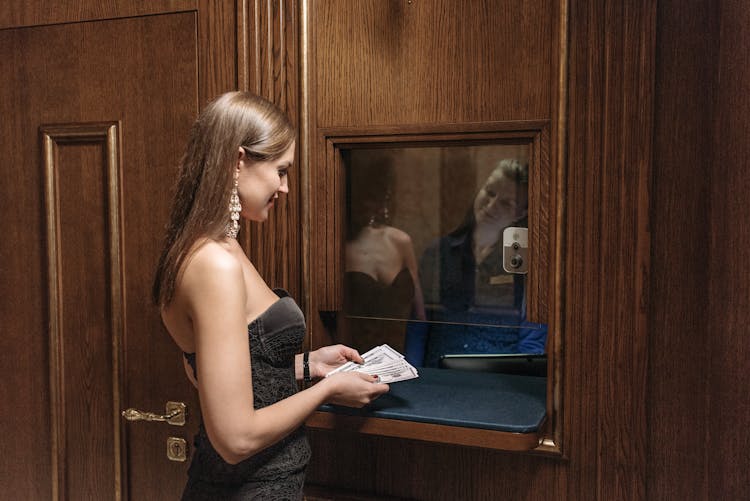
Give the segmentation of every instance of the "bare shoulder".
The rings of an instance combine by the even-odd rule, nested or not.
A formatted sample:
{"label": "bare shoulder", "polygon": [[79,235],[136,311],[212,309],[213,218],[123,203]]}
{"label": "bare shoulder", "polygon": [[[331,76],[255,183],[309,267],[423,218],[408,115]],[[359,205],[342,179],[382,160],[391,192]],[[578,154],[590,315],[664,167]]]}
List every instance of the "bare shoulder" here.
{"label": "bare shoulder", "polygon": [[[224,308],[241,308],[245,290],[241,264],[231,251],[219,243],[211,240],[205,240],[196,244],[191,253],[184,263],[176,284],[175,295],[171,303],[163,308],[161,312],[162,319],[170,334],[183,351],[196,352],[196,326],[215,323],[216,318],[229,315]],[[238,307],[234,302],[235,298],[240,302]]]}
{"label": "bare shoulder", "polygon": [[223,245],[215,241],[208,240],[199,244],[192,252],[185,262],[178,284],[179,291],[188,295],[199,293],[202,297],[206,294],[218,293],[224,291],[230,292],[235,287],[243,288],[243,278],[242,265],[235,255]]}
{"label": "bare shoulder", "polygon": [[412,240],[409,234],[397,228],[393,227],[387,227],[386,232],[386,237],[390,240],[396,245],[401,248],[408,246],[412,246]]}
{"label": "bare shoulder", "polygon": [[207,271],[212,272],[239,272],[241,269],[241,264],[231,251],[220,243],[212,240],[205,240],[197,245],[192,251],[185,265],[185,272],[203,272]]}

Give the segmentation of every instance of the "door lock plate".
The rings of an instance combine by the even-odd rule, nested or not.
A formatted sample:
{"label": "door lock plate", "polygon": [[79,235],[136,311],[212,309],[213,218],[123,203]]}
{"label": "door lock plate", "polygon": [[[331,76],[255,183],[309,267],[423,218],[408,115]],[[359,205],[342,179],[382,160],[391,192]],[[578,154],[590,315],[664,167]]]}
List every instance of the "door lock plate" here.
{"label": "door lock plate", "polygon": [[188,448],[187,443],[184,439],[177,437],[167,437],[167,456],[170,461],[185,462],[187,459]]}

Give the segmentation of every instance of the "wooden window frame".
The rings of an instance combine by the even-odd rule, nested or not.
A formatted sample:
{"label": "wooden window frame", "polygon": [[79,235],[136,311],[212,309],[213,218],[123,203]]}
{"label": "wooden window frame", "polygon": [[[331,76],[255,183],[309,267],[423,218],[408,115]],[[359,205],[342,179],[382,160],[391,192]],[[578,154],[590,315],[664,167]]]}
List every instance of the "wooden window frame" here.
{"label": "wooden window frame", "polygon": [[311,350],[329,343],[332,339],[320,318],[320,311],[341,311],[343,303],[343,262],[345,183],[345,170],[340,151],[357,148],[469,145],[508,143],[529,144],[529,242],[531,253],[528,311],[530,321],[548,324],[548,378],[546,402],[546,418],[535,433],[518,433],[373,417],[345,416],[319,410],[307,420],[307,427],[337,430],[511,451],[531,451],[554,455],[561,455],[562,365],[561,299],[562,279],[560,262],[562,209],[560,205],[561,167],[553,168],[550,159],[550,122],[545,120],[534,121],[490,122],[433,126],[389,126],[362,128],[330,128],[318,129],[316,148],[317,158],[311,158],[306,174],[308,180],[306,244],[309,258],[304,265],[309,290],[306,299],[309,328],[308,344]]}

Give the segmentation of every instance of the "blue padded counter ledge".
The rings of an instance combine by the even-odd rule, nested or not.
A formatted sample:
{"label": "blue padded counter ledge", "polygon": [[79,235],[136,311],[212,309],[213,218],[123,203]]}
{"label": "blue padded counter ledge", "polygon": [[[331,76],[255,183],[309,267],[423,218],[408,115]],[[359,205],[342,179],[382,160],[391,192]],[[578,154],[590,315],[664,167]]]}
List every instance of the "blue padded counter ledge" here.
{"label": "blue padded counter ledge", "polygon": [[320,406],[319,411],[355,416],[391,419],[519,433],[530,433],[538,431],[546,415],[546,378],[527,376],[428,368],[419,368],[419,378],[391,384],[389,393],[381,397],[365,408],[359,409],[329,405]]}

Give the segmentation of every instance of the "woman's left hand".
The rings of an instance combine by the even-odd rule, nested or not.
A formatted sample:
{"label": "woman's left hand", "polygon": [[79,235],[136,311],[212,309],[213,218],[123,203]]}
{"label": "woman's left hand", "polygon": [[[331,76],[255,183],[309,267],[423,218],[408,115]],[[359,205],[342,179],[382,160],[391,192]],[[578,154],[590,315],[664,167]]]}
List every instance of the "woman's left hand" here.
{"label": "woman's left hand", "polygon": [[312,378],[323,378],[331,371],[347,362],[352,361],[360,364],[364,363],[357,350],[341,344],[337,344],[323,347],[311,352],[309,356],[310,370]]}

